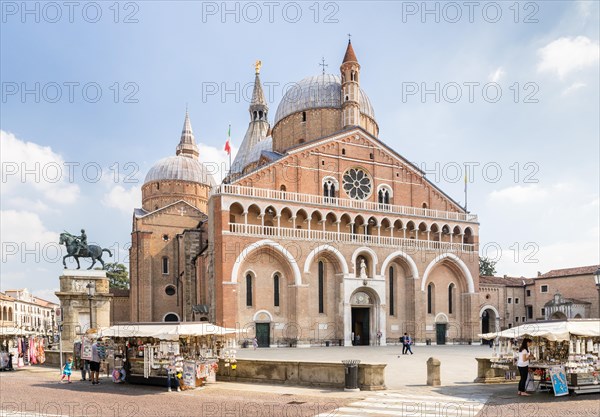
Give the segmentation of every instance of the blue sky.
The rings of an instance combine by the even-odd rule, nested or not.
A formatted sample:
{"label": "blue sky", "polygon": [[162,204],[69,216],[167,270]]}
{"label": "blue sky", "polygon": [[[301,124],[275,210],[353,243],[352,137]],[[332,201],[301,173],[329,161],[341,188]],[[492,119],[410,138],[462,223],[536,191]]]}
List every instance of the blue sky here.
{"label": "blue sky", "polygon": [[[599,120],[599,14],[597,2],[491,2],[477,2],[471,19],[464,3],[428,2],[429,10],[439,10],[439,15],[425,13],[421,2],[276,2],[271,19],[265,2],[226,4],[231,13],[223,15],[222,2],[119,2],[118,16],[112,2],[77,3],[70,18],[68,8],[59,2],[60,14],[46,3],[28,2],[31,13],[24,12],[21,2],[3,2],[1,31],[2,227],[3,254],[0,288],[26,287],[48,298],[57,287],[62,266],[56,260],[56,242],[59,231],[86,228],[90,240],[118,250],[118,261],[125,262],[133,208],[140,205],[140,190],[145,174],[156,160],[174,153],[187,105],[204,162],[223,162],[227,125],[231,122],[234,147],[240,143],[248,123],[247,94],[206,95],[208,87],[241,92],[253,79],[253,61],[262,59],[261,79],[272,86],[269,117],[272,122],[284,85],[321,72],[319,62],[324,56],[330,73],[338,73],[349,32],[361,66],[361,85],[370,97],[380,128],[380,139],[428,172],[428,178],[456,200],[464,202],[462,174],[454,169],[468,163],[478,164],[469,179],[469,210],[480,215],[480,242],[498,262],[498,273],[521,276],[557,268],[599,263]],[[439,84],[440,97],[419,94],[424,89],[435,90]],[[23,167],[38,172],[24,175]],[[97,90],[103,95],[94,103]],[[25,89],[40,93],[23,94]]]}

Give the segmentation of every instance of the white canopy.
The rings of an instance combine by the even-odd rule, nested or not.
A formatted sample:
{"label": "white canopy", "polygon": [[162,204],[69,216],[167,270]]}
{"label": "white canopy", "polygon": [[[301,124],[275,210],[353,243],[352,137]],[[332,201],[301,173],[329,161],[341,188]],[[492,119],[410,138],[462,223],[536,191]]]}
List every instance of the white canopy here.
{"label": "white canopy", "polygon": [[37,333],[30,331],[28,331],[14,327],[0,327],[0,336],[27,336],[34,335]]}
{"label": "white canopy", "polygon": [[177,340],[181,337],[192,336],[223,335],[234,334],[238,332],[235,329],[225,328],[210,323],[202,322],[186,322],[182,323],[131,323],[115,325],[107,328],[101,329],[100,334],[103,337],[120,337],[124,338],[135,337],[150,337],[162,340]]}
{"label": "white canopy", "polygon": [[552,341],[564,341],[569,340],[571,335],[575,336],[596,337],[600,337],[600,320],[569,320],[565,321],[531,323],[493,333],[479,334],[478,336],[484,339],[507,338],[521,338],[525,336],[542,337]]}

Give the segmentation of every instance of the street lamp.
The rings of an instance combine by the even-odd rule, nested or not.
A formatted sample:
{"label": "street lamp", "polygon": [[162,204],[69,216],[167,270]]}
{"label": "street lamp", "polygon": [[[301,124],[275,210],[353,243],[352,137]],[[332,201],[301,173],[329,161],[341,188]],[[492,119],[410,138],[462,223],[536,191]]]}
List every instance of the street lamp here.
{"label": "street lamp", "polygon": [[89,311],[90,317],[90,329],[94,328],[93,320],[92,315],[92,301],[94,294],[94,285],[90,282],[85,286],[88,290]]}
{"label": "street lamp", "polygon": [[598,314],[598,318],[600,318],[600,267],[595,271],[594,275],[595,283],[598,291],[599,301]]}

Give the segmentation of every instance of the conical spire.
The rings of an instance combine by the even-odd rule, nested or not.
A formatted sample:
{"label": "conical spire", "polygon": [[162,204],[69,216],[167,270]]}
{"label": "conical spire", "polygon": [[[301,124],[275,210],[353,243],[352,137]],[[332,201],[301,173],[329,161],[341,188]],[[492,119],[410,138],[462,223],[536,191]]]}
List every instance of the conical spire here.
{"label": "conical spire", "polygon": [[261,61],[256,61],[255,66],[255,79],[252,97],[249,109],[251,121],[255,121],[260,120],[268,121],[267,115],[268,111],[268,106],[264,96],[263,90],[259,74],[262,65]]}
{"label": "conical spire", "polygon": [[256,62],[255,80],[252,98],[249,108],[250,118],[250,123],[231,168],[231,173],[241,173],[247,166],[258,161],[261,150],[270,150],[270,143],[265,142],[270,128],[267,115],[268,111],[268,107],[264,95],[259,75],[261,62]]}
{"label": "conical spire", "polygon": [[358,62],[357,58],[353,49],[351,42],[349,38],[347,49],[344,56],[343,63],[350,62]]}
{"label": "conical spire", "polygon": [[199,155],[198,147],[197,147],[193,133],[191,123],[188,112],[186,107],[186,111],[184,123],[181,135],[180,141],[176,149],[176,155],[180,155],[190,157],[198,157]]}

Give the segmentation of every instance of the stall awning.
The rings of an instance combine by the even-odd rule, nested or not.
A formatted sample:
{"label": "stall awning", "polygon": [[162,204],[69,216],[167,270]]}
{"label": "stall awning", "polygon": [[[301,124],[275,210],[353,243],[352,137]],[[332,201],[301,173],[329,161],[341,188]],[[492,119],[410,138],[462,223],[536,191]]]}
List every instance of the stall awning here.
{"label": "stall awning", "polygon": [[569,340],[571,336],[600,337],[600,320],[568,320],[565,321],[530,323],[526,324],[499,332],[482,334],[477,335],[480,337],[488,340],[498,338],[521,338],[527,336],[538,337],[542,337],[552,341],[562,341]]}
{"label": "stall awning", "polygon": [[233,334],[238,333],[236,329],[223,328],[214,324],[203,322],[186,322],[182,323],[131,323],[115,325],[107,328],[101,329],[100,334],[103,337],[120,337],[125,338],[146,337],[150,337],[162,340],[177,340],[181,337],[192,336],[221,335]]}

